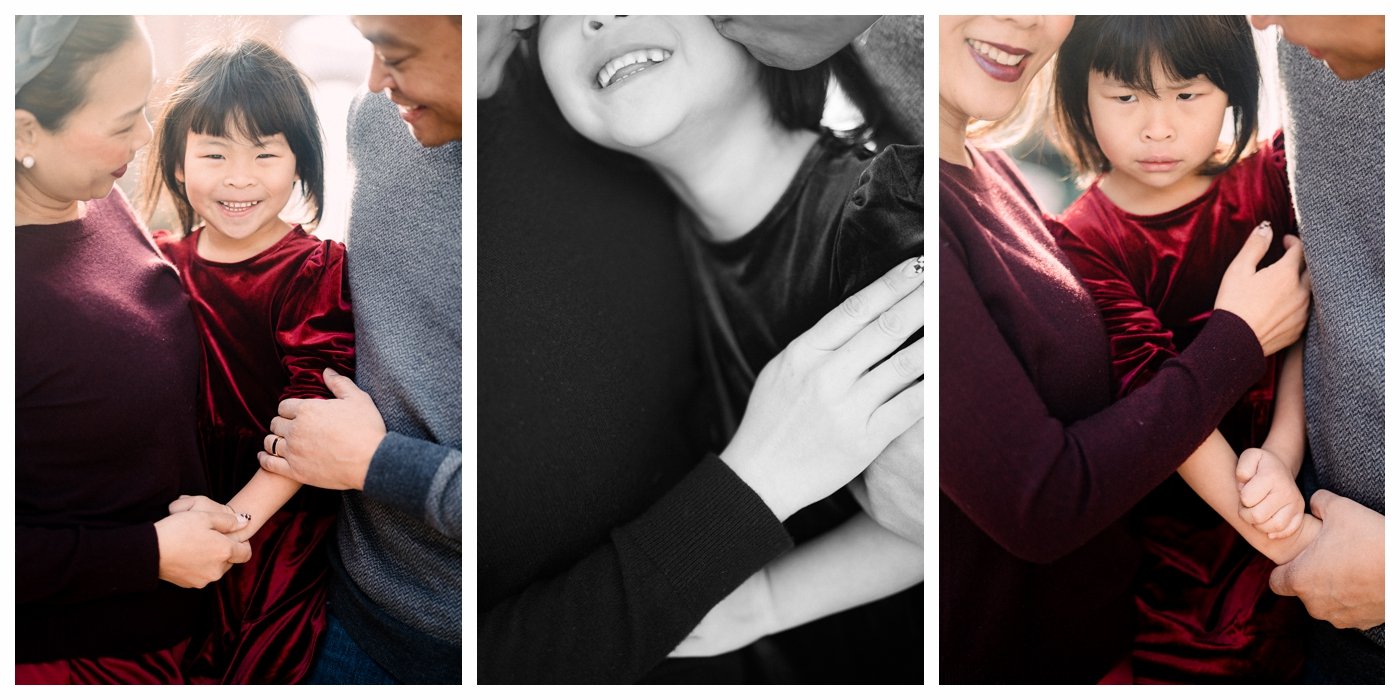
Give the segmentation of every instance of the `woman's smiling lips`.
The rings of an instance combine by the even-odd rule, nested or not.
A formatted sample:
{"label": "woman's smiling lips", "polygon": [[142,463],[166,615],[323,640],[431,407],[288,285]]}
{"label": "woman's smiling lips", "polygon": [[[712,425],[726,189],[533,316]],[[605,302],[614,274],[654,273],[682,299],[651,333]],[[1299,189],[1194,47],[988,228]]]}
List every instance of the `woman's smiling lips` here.
{"label": "woman's smiling lips", "polygon": [[119,179],[125,174],[128,168],[128,165],[123,165],[118,169],[110,173],[114,178]]}
{"label": "woman's smiling lips", "polygon": [[1026,66],[1025,58],[1031,54],[1029,50],[968,38],[966,42],[970,54],[976,64],[993,79],[1004,82],[1017,82],[1022,76]]}

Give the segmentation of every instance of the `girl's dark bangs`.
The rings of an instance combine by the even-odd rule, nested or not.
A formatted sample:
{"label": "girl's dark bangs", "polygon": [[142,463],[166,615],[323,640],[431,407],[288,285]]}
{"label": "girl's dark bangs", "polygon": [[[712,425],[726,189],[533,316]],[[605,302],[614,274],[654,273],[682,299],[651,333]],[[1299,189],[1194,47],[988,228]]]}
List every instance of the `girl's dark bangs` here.
{"label": "girl's dark bangs", "polygon": [[1191,64],[1196,63],[1196,57],[1185,47],[1165,47],[1166,37],[1160,25],[1141,18],[1124,18],[1122,27],[1116,30],[1103,31],[1090,57],[1090,68],[1135,90],[1139,90],[1155,97],[1157,93],[1153,77],[1154,64],[1161,64],[1169,79],[1184,80],[1199,75],[1201,71],[1193,71]]}
{"label": "girl's dark bangs", "polygon": [[304,130],[301,126],[305,119],[296,117],[300,110],[298,104],[286,104],[276,97],[287,93],[283,86],[275,85],[253,73],[233,76],[226,71],[209,81],[207,89],[193,99],[191,106],[192,117],[190,127],[195,133],[220,138],[233,138],[244,137],[256,143],[269,136],[284,134],[290,138]]}

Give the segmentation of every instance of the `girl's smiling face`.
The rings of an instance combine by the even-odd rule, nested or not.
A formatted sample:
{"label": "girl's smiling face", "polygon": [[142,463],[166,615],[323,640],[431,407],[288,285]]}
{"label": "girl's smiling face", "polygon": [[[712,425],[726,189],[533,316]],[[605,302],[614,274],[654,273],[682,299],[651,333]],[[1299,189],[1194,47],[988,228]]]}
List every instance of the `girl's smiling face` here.
{"label": "girl's smiling face", "polygon": [[185,196],[194,210],[206,224],[206,237],[214,237],[216,244],[227,244],[226,238],[252,245],[278,240],[291,227],[279,217],[293,193],[297,179],[296,159],[283,134],[277,134],[254,141],[240,135],[221,138],[192,132],[188,133],[184,162],[176,175],[185,185]]}
{"label": "girl's smiling face", "polygon": [[567,121],[586,138],[611,149],[637,152],[659,143],[691,124],[705,123],[732,111],[763,102],[757,80],[758,66],[741,45],[723,38],[705,16],[554,16],[541,18],[538,53],[546,82]]}

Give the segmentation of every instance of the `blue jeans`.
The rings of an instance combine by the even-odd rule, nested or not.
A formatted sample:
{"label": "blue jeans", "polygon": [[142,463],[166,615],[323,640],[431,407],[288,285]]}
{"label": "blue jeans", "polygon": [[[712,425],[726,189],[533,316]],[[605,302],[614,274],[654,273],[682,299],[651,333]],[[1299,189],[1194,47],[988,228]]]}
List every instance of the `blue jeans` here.
{"label": "blue jeans", "polygon": [[397,684],[396,680],[359,647],[335,615],[328,610],[327,618],[328,626],[318,649],[312,669],[303,682],[307,684]]}

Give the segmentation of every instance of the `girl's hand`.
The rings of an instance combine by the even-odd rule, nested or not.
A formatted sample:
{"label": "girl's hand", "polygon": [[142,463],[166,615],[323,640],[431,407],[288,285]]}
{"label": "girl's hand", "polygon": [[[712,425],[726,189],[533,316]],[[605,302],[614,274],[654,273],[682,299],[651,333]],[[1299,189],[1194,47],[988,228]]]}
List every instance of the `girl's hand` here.
{"label": "girl's hand", "polygon": [[1270,222],[1265,221],[1256,228],[1226,271],[1217,294],[1215,308],[1230,311],[1244,320],[1255,333],[1266,357],[1294,343],[1306,327],[1310,294],[1310,278],[1304,265],[1301,240],[1291,235],[1285,237],[1283,243],[1286,251],[1280,260],[1261,270],[1255,270],[1267,251],[1273,235]]}
{"label": "girl's hand", "polygon": [[1250,448],[1241,453],[1237,465],[1236,476],[1240,486],[1240,518],[1273,539],[1287,538],[1298,531],[1304,521],[1305,507],[1304,500],[1290,468],[1270,452],[1257,448]]}
{"label": "girl's hand", "polygon": [[839,489],[857,476],[889,443],[923,417],[923,339],[880,362],[923,325],[923,257],[908,261],[851,297],[790,344],[760,372],[743,419],[721,459],[756,492],[780,520]]}
{"label": "girl's hand", "polygon": [[775,631],[778,627],[773,606],[767,570],[763,569],[747,579],[709,612],[680,645],[670,653],[669,657],[708,657],[739,649]]}
{"label": "girl's hand", "polygon": [[232,565],[247,562],[251,557],[251,548],[247,543],[237,541],[232,534],[246,526],[247,521],[233,514],[190,510],[173,513],[155,524],[159,553],[159,578],[181,587],[200,588],[220,578]]}

